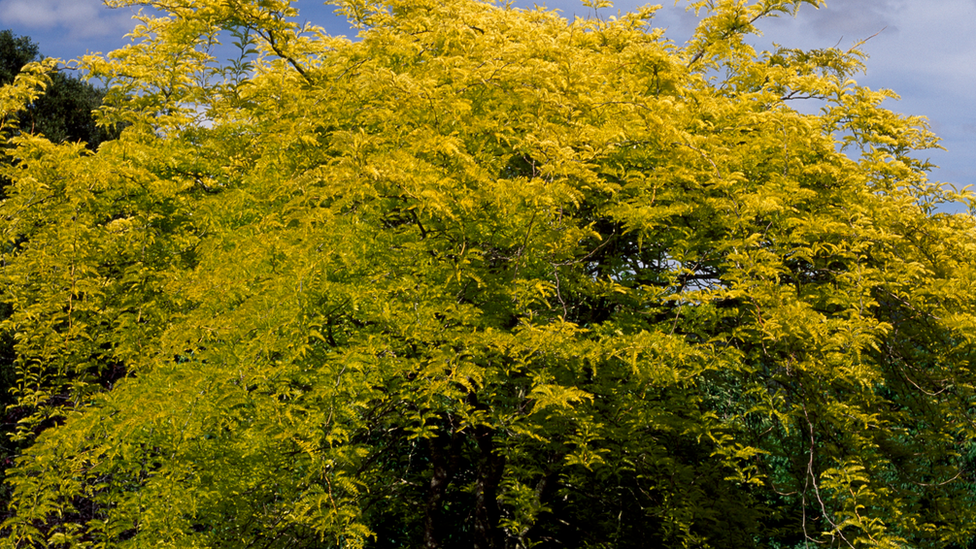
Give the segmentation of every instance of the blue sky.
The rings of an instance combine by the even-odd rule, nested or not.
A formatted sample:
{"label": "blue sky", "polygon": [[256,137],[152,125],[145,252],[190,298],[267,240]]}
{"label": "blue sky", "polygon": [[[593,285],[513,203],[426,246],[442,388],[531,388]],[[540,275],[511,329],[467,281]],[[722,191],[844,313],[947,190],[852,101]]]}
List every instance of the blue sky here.
{"label": "blue sky", "polygon": [[[902,96],[900,101],[886,104],[893,111],[926,116],[948,151],[929,150],[923,154],[941,167],[930,175],[933,180],[976,188],[976,34],[971,30],[976,17],[976,0],[827,0],[827,7],[817,10],[804,5],[797,18],[768,19],[759,25],[764,33],[759,45],[775,42],[788,47],[814,48],[846,46],[880,32],[862,47],[869,55],[866,73],[856,77],[859,83],[874,88],[890,88]],[[45,55],[69,59],[91,52],[106,52],[125,44],[124,36],[133,26],[131,9],[106,9],[99,0],[0,0],[0,28],[32,37]],[[655,18],[655,25],[666,28],[668,37],[680,45],[691,35],[696,18],[684,10],[684,0],[675,6],[668,0]],[[331,13],[332,9],[314,0],[295,0],[301,18],[324,27],[334,34],[351,34],[345,24]],[[543,4],[569,18],[593,13],[578,0],[550,0]],[[612,9],[600,9],[601,16],[613,15],[645,3],[634,0],[617,0]],[[520,0],[515,5],[529,8],[536,2]]]}

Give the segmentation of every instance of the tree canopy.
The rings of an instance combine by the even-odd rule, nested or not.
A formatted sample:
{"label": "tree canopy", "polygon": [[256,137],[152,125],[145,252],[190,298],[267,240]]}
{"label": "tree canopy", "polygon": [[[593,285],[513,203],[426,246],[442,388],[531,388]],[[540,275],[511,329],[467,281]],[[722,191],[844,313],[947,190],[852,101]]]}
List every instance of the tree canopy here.
{"label": "tree canopy", "polygon": [[[605,0],[587,2],[599,16],[567,22],[555,13],[470,0],[332,0],[362,32],[355,42],[300,23],[290,0],[108,0],[110,5],[152,5],[160,14],[140,16],[129,47],[78,61],[78,67],[110,86],[98,120],[126,129],[96,149],[13,130],[17,112],[43,92],[52,62],[30,65],[0,95],[0,118],[14,161],[0,169],[12,182],[0,207],[0,299],[12,312],[0,326],[14,341],[19,439],[27,446],[10,473],[11,514],[3,524],[4,547],[634,547],[963,547],[976,531],[973,358],[976,231],[972,215],[940,213],[939,204],[972,198],[928,180],[919,152],[938,145],[923,119],[894,113],[881,104],[896,95],[856,84],[863,56],[857,48],[756,51],[746,39],[767,16],[795,16],[820,0],[716,0],[691,2],[702,21],[687,44],[675,44],[654,27],[654,6],[610,18]],[[815,115],[794,108],[803,97],[823,105]],[[222,62],[220,41],[235,45],[238,57]]]}

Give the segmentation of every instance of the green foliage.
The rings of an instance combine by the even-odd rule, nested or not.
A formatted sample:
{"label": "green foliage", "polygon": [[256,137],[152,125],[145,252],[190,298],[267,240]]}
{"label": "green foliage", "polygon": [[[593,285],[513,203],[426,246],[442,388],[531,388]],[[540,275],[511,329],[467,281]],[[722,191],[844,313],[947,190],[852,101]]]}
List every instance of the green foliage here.
{"label": "green foliage", "polygon": [[27,37],[17,37],[9,30],[2,30],[0,34],[0,81],[4,84],[10,84],[25,65],[36,60],[40,57],[38,46]]}
{"label": "green foliage", "polygon": [[[16,163],[2,170],[14,183],[0,207],[3,237],[2,299],[11,312],[0,327],[15,343],[21,439],[30,443],[8,481],[14,492],[4,547],[264,546],[423,547],[791,547],[799,545],[941,547],[973,538],[973,346],[976,234],[972,217],[936,213],[941,201],[971,199],[931,184],[914,152],[937,145],[921,119],[897,115],[880,106],[893,93],[865,89],[850,79],[861,64],[858,50],[756,52],[742,40],[761,17],[796,13],[803,1],[697,2],[708,13],[688,47],[676,47],[652,27],[653,7],[613,19],[563,20],[553,13],[464,0],[335,1],[363,31],[356,43],[292,22],[297,14],[287,1],[112,1],[113,5],[149,4],[167,15],[141,17],[130,47],[79,62],[84,70],[111,83],[99,120],[128,127],[96,152],[39,136],[9,134]],[[2,96],[4,117],[44,86],[43,71],[33,67]],[[232,36],[241,57],[224,65],[213,56],[220,36]],[[798,97],[816,97],[825,105],[818,115],[801,114],[789,106]]]}

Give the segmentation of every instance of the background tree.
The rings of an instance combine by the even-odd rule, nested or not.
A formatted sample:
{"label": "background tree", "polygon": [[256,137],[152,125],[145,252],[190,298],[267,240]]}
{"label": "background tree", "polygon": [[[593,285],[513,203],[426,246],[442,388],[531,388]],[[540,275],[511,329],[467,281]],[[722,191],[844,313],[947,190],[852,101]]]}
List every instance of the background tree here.
{"label": "background tree", "polygon": [[[689,44],[679,48],[652,27],[653,7],[615,18],[565,21],[549,11],[517,10],[469,0],[335,2],[363,31],[356,43],[293,22],[298,14],[285,0],[148,3],[169,15],[141,18],[129,48],[81,61],[85,71],[110,81],[102,122],[129,124],[118,138],[87,154],[82,146],[25,134],[14,137],[11,195],[0,204],[6,242],[0,278],[12,313],[1,328],[16,338],[19,406],[28,411],[18,436],[30,442],[11,477],[13,515],[4,522],[6,546],[268,546],[478,547],[583,546],[795,547],[803,545],[944,547],[969,543],[974,527],[972,458],[974,225],[972,217],[936,213],[939,202],[971,199],[930,184],[914,152],[937,144],[922,119],[893,114],[880,105],[892,92],[868,90],[849,78],[861,67],[858,50],[754,51],[743,39],[763,17],[797,12],[800,0],[693,2],[706,15]],[[3,93],[5,114],[42,83],[37,68]],[[234,36],[242,57],[224,66],[211,53],[219,36]],[[799,97],[822,101],[821,113],[804,115],[790,106]]]}
{"label": "background tree", "polygon": [[[50,80],[44,94],[20,113],[19,127],[21,131],[43,134],[53,142],[78,141],[86,143],[89,149],[95,150],[102,141],[113,138],[116,134],[107,128],[97,126],[92,112],[100,106],[105,91],[62,71],[57,71],[49,74]],[[15,36],[10,30],[2,30],[0,34],[0,85],[10,85],[25,64],[41,60],[40,48],[28,37]]]}

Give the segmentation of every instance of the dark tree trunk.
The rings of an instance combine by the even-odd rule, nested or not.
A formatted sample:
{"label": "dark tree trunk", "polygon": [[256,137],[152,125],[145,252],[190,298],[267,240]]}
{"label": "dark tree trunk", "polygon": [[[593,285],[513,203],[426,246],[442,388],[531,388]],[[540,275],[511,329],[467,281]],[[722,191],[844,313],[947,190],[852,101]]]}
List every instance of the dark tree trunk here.
{"label": "dark tree trunk", "polygon": [[505,458],[494,453],[494,432],[490,429],[483,427],[476,431],[477,443],[480,450],[474,523],[474,549],[498,549],[503,547],[503,537],[499,526],[499,511],[497,499],[497,491],[505,468]]}
{"label": "dark tree trunk", "polygon": [[454,449],[456,442],[453,435],[441,435],[427,440],[433,469],[426,500],[424,536],[424,547],[428,549],[439,549],[443,545],[441,535],[445,531],[442,507],[445,494],[454,475],[456,457]]}

